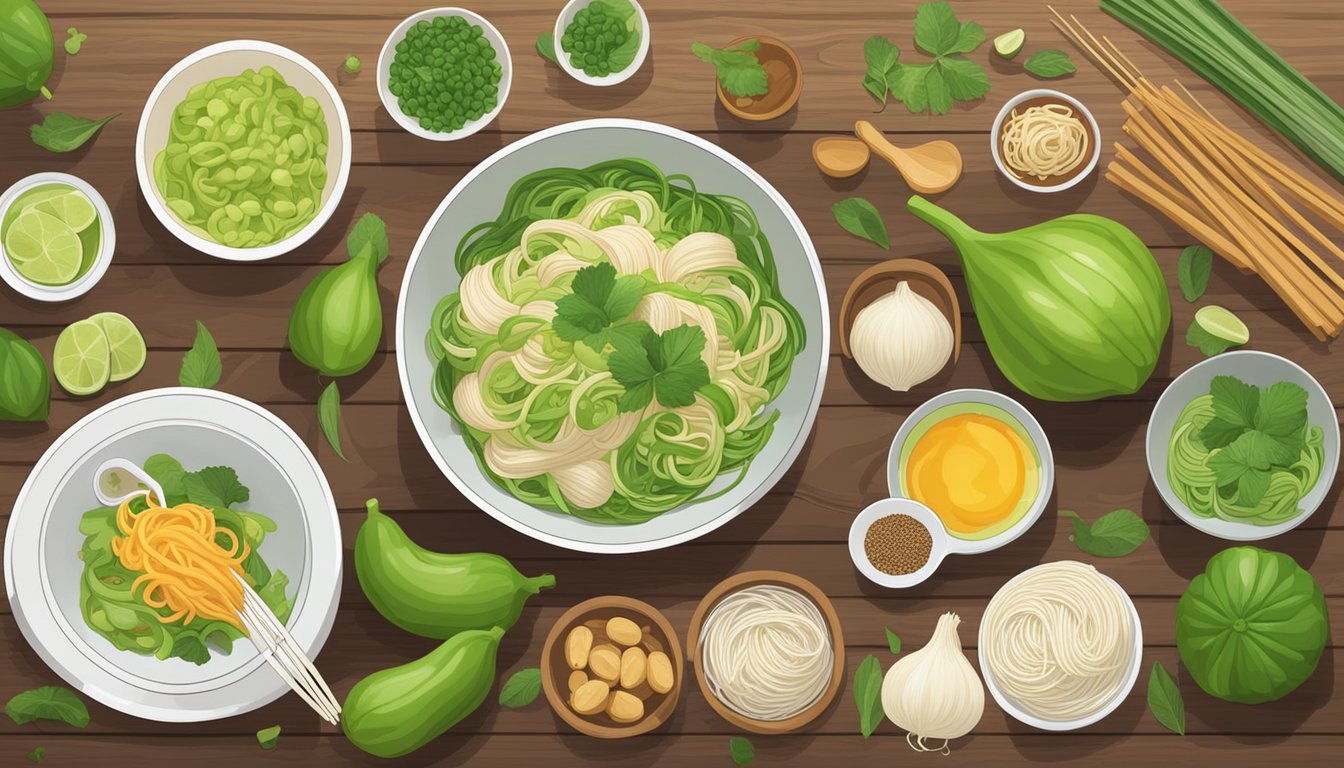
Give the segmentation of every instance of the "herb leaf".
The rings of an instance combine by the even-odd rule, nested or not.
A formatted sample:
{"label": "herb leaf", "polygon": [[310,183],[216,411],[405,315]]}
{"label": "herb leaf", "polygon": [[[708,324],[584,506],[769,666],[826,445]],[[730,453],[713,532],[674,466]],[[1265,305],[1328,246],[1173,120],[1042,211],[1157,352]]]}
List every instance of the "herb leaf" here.
{"label": "herb leaf", "polygon": [[317,404],[319,426],[328,443],[341,459],[349,461],[342,449],[340,434],[340,413],[341,397],[337,383],[333,380],[324,390],[319,397]]}
{"label": "herb leaf", "polygon": [[1222,353],[1235,346],[1241,346],[1238,343],[1216,336],[1208,331],[1196,321],[1192,320],[1186,335],[1186,344],[1197,348],[1208,358]]}
{"label": "herb leaf", "polygon": [[42,123],[30,125],[30,135],[34,144],[50,151],[58,153],[71,152],[82,146],[98,132],[101,127],[121,113],[116,113],[96,120],[83,118],[60,112],[54,112],[47,115]]}
{"label": "herb leaf", "polygon": [[1045,49],[1032,54],[1024,63],[1024,67],[1027,72],[1039,78],[1050,79],[1061,77],[1076,72],[1076,67],[1067,53],[1063,51],[1054,49]]}
{"label": "herb leaf", "polygon": [[[932,56],[939,56],[955,52],[961,32],[961,25],[949,3],[941,1],[922,3],[917,9],[914,24],[914,34],[915,44],[922,50]],[[979,33],[983,40],[983,30]]]}
{"label": "herb leaf", "polygon": [[578,270],[571,285],[572,293],[562,297],[556,303],[556,315],[551,324],[558,336],[567,341],[583,341],[596,351],[601,351],[608,339],[604,334],[599,338],[591,338],[608,330],[611,325],[627,317],[636,307],[643,295],[644,285],[643,279],[634,275],[617,277],[616,270],[610,263],[604,262]]}
{"label": "herb leaf", "polygon": [[968,101],[983,98],[990,90],[990,81],[984,69],[970,60],[959,58],[944,58],[939,60],[938,67],[952,99],[959,101]]}
{"label": "herb leaf", "polygon": [[870,202],[861,197],[852,197],[837,202],[832,207],[833,214],[838,224],[849,233],[874,243],[885,249],[890,249],[889,236],[880,214]]}
{"label": "herb leaf", "polygon": [[44,759],[46,752],[45,748],[39,746],[27,753],[26,758],[33,763],[39,763]]}
{"label": "herb leaf", "polygon": [[716,49],[700,42],[692,43],[691,50],[700,59],[714,66],[718,80],[726,92],[733,96],[742,98],[764,95],[768,90],[768,78],[755,53],[759,48],[759,39],[752,39],[732,48]]}
{"label": "herb leaf", "polygon": [[529,705],[536,699],[541,689],[541,670],[534,667],[520,670],[509,677],[502,687],[499,699],[499,705],[509,708],[517,708]]}
{"label": "herb leaf", "polygon": [[5,706],[5,713],[18,726],[37,720],[52,720],[66,723],[78,728],[87,727],[90,718],[86,705],[74,692],[59,686],[45,686],[20,693],[11,698]]}
{"label": "herb leaf", "polygon": [[912,113],[923,112],[926,108],[933,114],[947,114],[954,102],[981,99],[990,88],[988,76],[979,64],[954,55],[971,52],[984,41],[984,28],[974,22],[959,22],[949,3],[939,1],[924,3],[917,9],[915,23],[915,42],[917,47],[934,57],[932,62],[900,64],[897,46],[881,36],[870,37],[865,43],[865,56],[868,66],[863,82],[864,88],[885,107],[888,92]]}
{"label": "herb leaf", "polygon": [[875,35],[868,38],[864,44],[864,53],[867,66],[863,81],[864,88],[885,108],[888,93],[899,76],[900,66],[899,61],[900,49],[885,36]]}
{"label": "herb leaf", "polygon": [[899,655],[901,651],[901,640],[898,635],[888,628],[885,628],[886,636],[890,652],[894,655]]}
{"label": "herb leaf", "polygon": [[929,105],[928,89],[926,85],[927,79],[935,64],[931,63],[901,65],[898,77],[892,87],[892,93],[895,98],[905,104],[908,111],[912,113],[923,112]]}
{"label": "herb leaf", "polygon": [[67,38],[64,42],[64,48],[67,54],[71,56],[79,54],[81,50],[83,42],[88,38],[87,34],[79,32],[76,27],[70,27],[66,30]]}
{"label": "herb leaf", "polygon": [[179,383],[183,386],[205,388],[212,388],[220,379],[222,368],[218,349],[213,337],[206,327],[198,319],[196,336],[192,346],[184,356],[179,374]]}
{"label": "herb leaf", "polygon": [[1205,293],[1211,272],[1213,254],[1210,249],[1202,245],[1192,245],[1183,249],[1178,258],[1178,281],[1182,294],[1186,301],[1193,302],[1197,300]]}
{"label": "herb leaf", "polygon": [[1150,535],[1149,525],[1130,509],[1118,509],[1102,516],[1089,526],[1075,512],[1064,510],[1060,514],[1072,517],[1073,541],[1083,552],[1099,557],[1120,557],[1133,553]]}
{"label": "herb leaf", "polygon": [[868,654],[854,671],[853,682],[854,699],[859,713],[862,735],[866,739],[873,733],[883,717],[881,702],[881,690],[883,679],[881,663],[874,655]]}
{"label": "herb leaf", "polygon": [[351,230],[346,242],[348,252],[351,258],[359,257],[366,247],[371,247],[376,262],[381,263],[387,258],[389,247],[385,221],[374,213],[365,213]]}
{"label": "herb leaf", "polygon": [[700,356],[706,344],[705,332],[697,326],[682,325],[660,334],[650,333],[644,336],[639,346],[620,346],[609,356],[608,367],[616,381],[627,389],[617,403],[621,412],[636,412],[642,410],[656,396],[659,403],[668,408],[684,407],[695,402],[695,391],[709,383],[708,368]]}
{"label": "herb leaf", "polygon": [[278,739],[282,729],[279,725],[269,727],[259,730],[256,734],[256,738],[259,744],[263,749],[270,750],[275,749],[278,744]]}
{"label": "herb leaf", "polygon": [[210,466],[197,471],[184,474],[184,490],[191,502],[217,510],[227,508],[234,504],[247,501],[250,497],[250,490],[240,483],[235,470],[226,466]]}
{"label": "herb leaf", "polygon": [[1182,695],[1176,682],[1160,662],[1154,664],[1151,671],[1147,692],[1147,701],[1149,709],[1161,725],[1178,734],[1185,735],[1186,718]]}
{"label": "herb leaf", "polygon": [[535,47],[536,51],[541,57],[554,63],[558,63],[557,57],[554,44],[554,36],[553,31],[548,31],[539,35],[536,40]]}
{"label": "herb leaf", "polygon": [[736,736],[729,739],[730,755],[734,763],[739,766],[746,766],[752,764],[755,759],[755,750],[751,741],[744,737]]}
{"label": "herb leaf", "polygon": [[209,650],[198,633],[192,632],[180,632],[173,640],[172,656],[199,665],[204,665],[211,659]]}

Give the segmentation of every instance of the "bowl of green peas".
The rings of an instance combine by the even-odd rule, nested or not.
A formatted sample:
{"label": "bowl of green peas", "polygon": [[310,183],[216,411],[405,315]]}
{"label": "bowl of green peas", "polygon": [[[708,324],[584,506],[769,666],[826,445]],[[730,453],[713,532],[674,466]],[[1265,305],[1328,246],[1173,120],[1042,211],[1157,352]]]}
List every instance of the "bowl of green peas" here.
{"label": "bowl of green peas", "polygon": [[403,20],[386,39],[378,59],[377,86],[383,106],[399,126],[415,136],[436,141],[456,141],[478,132],[498,116],[509,94],[513,68],[508,47],[499,31],[482,16],[462,8],[445,7],[422,11]]}
{"label": "bowl of green peas", "polygon": [[582,83],[597,86],[612,86],[626,81],[643,65],[650,47],[649,23],[644,10],[635,0],[570,0],[558,15],[554,30],[554,45],[558,62],[565,72]]}

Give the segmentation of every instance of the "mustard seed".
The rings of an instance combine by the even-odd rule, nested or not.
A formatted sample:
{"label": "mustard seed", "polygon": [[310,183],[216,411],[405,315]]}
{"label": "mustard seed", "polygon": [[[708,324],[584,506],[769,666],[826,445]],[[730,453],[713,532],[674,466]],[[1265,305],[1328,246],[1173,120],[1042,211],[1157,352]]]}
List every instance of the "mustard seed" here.
{"label": "mustard seed", "polygon": [[928,562],[932,546],[932,536],[925,526],[910,515],[887,515],[875,521],[867,530],[864,541],[864,552],[870,563],[880,571],[889,575],[906,575],[916,571]]}

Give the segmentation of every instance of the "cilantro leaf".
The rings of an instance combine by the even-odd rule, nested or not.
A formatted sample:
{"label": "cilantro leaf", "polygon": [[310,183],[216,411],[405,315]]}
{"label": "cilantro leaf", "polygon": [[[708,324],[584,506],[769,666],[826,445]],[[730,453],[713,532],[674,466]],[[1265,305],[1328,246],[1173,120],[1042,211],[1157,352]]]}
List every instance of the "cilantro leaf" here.
{"label": "cilantro leaf", "polygon": [[214,509],[227,508],[233,504],[247,501],[250,497],[250,490],[241,484],[234,469],[224,466],[204,467],[200,471],[185,473],[184,478],[185,495],[194,503]]}
{"label": "cilantro leaf", "polygon": [[959,22],[949,3],[939,1],[924,3],[917,8],[915,23],[915,43],[918,48],[935,58],[931,63],[899,63],[900,50],[883,36],[872,36],[865,41],[864,50],[867,67],[862,83],[866,91],[885,107],[889,93],[912,113],[919,113],[927,109],[933,114],[947,114],[955,101],[968,101],[982,98],[990,88],[988,76],[978,63],[954,55],[971,52],[984,41],[985,33],[982,26],[974,22]]}
{"label": "cilantro leaf", "polygon": [[639,345],[644,337],[652,333],[651,327],[645,321],[637,321],[608,328],[587,336],[579,342],[596,352],[603,353],[608,345],[615,349]]}
{"label": "cilantro leaf", "polygon": [[751,97],[763,95],[768,91],[768,78],[755,53],[759,48],[759,39],[751,39],[733,48],[716,49],[699,42],[693,43],[691,47],[693,53],[702,60],[713,65],[719,82],[727,93],[737,97]]}
{"label": "cilantro leaf", "polygon": [[952,99],[959,101],[968,101],[983,98],[991,88],[987,72],[977,64],[964,58],[944,58],[939,60],[938,65]]}
{"label": "cilantro leaf", "polygon": [[917,8],[914,25],[915,43],[920,49],[933,56],[939,56],[954,52],[961,34],[961,27],[951,6],[946,2],[941,1],[935,2],[925,2]]}
{"label": "cilantro leaf", "polygon": [[[633,310],[643,296],[643,279],[637,276],[617,276],[615,268],[610,264],[605,262],[581,269],[575,274],[571,287],[572,293],[562,297],[556,303],[556,315],[552,322],[552,327],[560,338],[571,342],[587,340],[608,330],[612,324],[627,317]],[[607,341],[603,339],[593,339],[587,345],[600,351]]]}
{"label": "cilantro leaf", "polygon": [[683,407],[694,403],[695,391],[709,383],[708,367],[700,357],[706,343],[705,333],[699,327],[683,325],[660,334],[650,333],[643,338],[641,345],[616,348],[608,360],[609,369],[615,379],[627,389],[617,403],[621,412],[634,412],[645,408],[655,396],[660,404],[669,408]]}
{"label": "cilantro leaf", "polygon": [[210,661],[210,653],[202,638],[195,632],[179,632],[173,640],[172,656],[202,666]]}

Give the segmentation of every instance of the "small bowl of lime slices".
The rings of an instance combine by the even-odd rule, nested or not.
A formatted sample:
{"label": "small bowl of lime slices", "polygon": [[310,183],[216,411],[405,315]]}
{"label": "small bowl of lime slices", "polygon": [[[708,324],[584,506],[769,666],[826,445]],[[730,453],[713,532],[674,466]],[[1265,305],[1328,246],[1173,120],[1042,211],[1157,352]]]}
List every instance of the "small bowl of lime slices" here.
{"label": "small bowl of lime slices", "polygon": [[45,172],[29,176],[16,183],[0,196],[0,275],[9,286],[28,298],[45,302],[59,302],[74,299],[89,291],[103,277],[115,249],[115,231],[111,211],[101,194],[83,179],[65,173]]}

